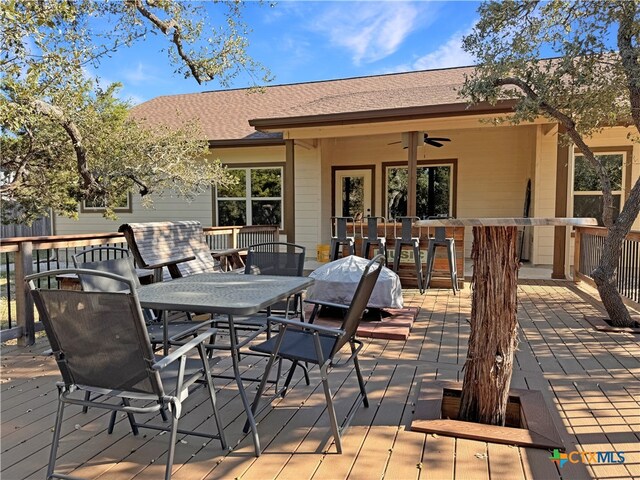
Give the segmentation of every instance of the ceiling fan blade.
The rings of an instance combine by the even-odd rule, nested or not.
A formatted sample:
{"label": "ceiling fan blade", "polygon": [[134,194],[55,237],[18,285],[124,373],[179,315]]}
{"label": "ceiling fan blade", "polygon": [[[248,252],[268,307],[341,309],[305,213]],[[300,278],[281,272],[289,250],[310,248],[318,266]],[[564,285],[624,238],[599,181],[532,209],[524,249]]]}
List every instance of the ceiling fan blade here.
{"label": "ceiling fan blade", "polygon": [[397,142],[392,142],[387,144],[387,145],[391,145],[403,143],[400,141],[395,141]]}
{"label": "ceiling fan blade", "polygon": [[446,142],[450,142],[451,141],[449,138],[439,137],[430,137],[427,139],[425,139],[425,141],[429,141],[430,140],[442,142],[442,141]]}
{"label": "ceiling fan blade", "polygon": [[428,145],[434,146],[439,148],[443,146],[443,144],[435,141],[431,139],[430,139],[425,142],[425,143],[430,144]]}

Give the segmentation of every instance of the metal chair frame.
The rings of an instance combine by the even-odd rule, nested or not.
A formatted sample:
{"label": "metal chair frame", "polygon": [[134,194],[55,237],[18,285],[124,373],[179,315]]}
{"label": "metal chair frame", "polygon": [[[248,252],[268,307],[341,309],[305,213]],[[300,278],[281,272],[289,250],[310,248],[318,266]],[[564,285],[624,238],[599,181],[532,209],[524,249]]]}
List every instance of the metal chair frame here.
{"label": "metal chair frame", "polygon": [[[388,262],[387,239],[387,229],[386,218],[381,216],[366,216],[367,231],[367,235],[365,236],[362,230],[362,223],[361,225],[362,247],[362,258],[368,258],[369,256],[370,247],[376,245],[378,246],[378,253],[384,255],[386,263]],[[378,236],[378,227],[381,222],[383,226],[383,236]]]}
{"label": "metal chair frame", "polygon": [[[134,266],[133,260],[129,255],[128,250],[117,247],[107,247],[101,246],[85,250],[72,256],[75,268],[106,272],[124,277],[137,289],[141,286]],[[214,320],[192,321],[191,315],[187,314],[188,321],[181,321],[167,322],[166,328],[159,315],[148,309],[143,309],[143,313],[151,343],[155,348],[159,345],[163,346],[166,355],[170,344],[169,339],[178,336],[197,335],[197,331],[212,324]],[[113,281],[109,279],[96,276],[78,275],[83,291],[117,292],[128,288],[126,284]],[[126,256],[97,261],[79,261],[78,259],[89,254],[93,255],[97,252],[101,253],[113,251],[122,253],[127,252]],[[166,315],[165,311],[160,315]]]}
{"label": "metal chair frame", "polygon": [[400,220],[401,224],[401,236],[397,237],[396,224],[394,224],[395,247],[394,250],[394,270],[397,274],[399,268],[401,251],[404,246],[408,246],[413,249],[415,267],[419,290],[422,295],[425,292],[423,280],[423,275],[422,264],[420,256],[420,250],[419,246],[420,240],[420,230],[417,238],[412,235],[412,229],[414,222],[419,220],[419,217],[409,216],[403,217],[396,217],[396,221]]}
{"label": "metal chair frame", "polygon": [[[341,245],[345,245],[348,247],[350,255],[355,255],[355,225],[353,217],[341,217],[336,216],[331,217],[332,225],[332,236],[330,246],[330,261],[338,260]],[[348,234],[348,224],[350,221],[352,225],[352,233],[350,237]]]}
{"label": "metal chair frame", "polygon": [[[295,368],[301,362],[318,364],[333,435],[338,453],[342,453],[341,433],[346,429],[360,404],[369,405],[364,381],[357,356],[363,344],[356,336],[357,329],[365,310],[373,289],[384,264],[384,255],[378,255],[370,261],[365,269],[349,306],[332,304],[327,302],[313,301],[314,309],[309,323],[303,323],[294,320],[272,316],[269,320],[279,325],[279,334],[262,344],[251,346],[252,350],[262,353],[268,353],[270,356],[252,406],[252,410],[255,416],[275,359],[287,359],[293,362],[282,390],[277,390],[273,397],[286,395]],[[358,398],[344,422],[339,427],[333,403],[333,398],[328,381],[328,374],[331,367],[341,366],[353,360],[360,391]],[[340,328],[332,328],[312,323],[321,306],[329,306],[346,310],[343,322]],[[335,355],[348,343],[352,354],[341,364],[334,363]],[[248,432],[248,423],[243,431]]]}
{"label": "metal chair frame", "polygon": [[[139,427],[170,432],[164,479],[170,479],[178,433],[220,440],[222,449],[228,448],[217,406],[214,386],[211,378],[210,363],[203,344],[215,334],[215,329],[210,329],[184,344],[164,358],[156,358],[153,353],[134,284],[129,278],[104,272],[84,269],[65,269],[39,273],[26,278],[63,379],[57,383],[58,403],[52,443],[46,477],[69,479],[74,477],[54,472],[65,409],[67,404],[106,409],[112,412],[108,433],[113,433],[117,411],[126,413],[133,434],[137,436]],[[76,325],[80,313],[84,321],[82,325],[97,323],[109,310],[104,305],[117,304],[120,308],[109,320],[120,322],[128,341],[139,348],[131,352],[129,368],[123,368],[118,364],[117,351],[111,342],[91,342],[97,351],[88,354],[97,360],[91,367],[86,365],[88,353],[76,346],[87,340],[88,330],[79,328],[69,331],[69,325]],[[201,381],[206,384],[218,433],[178,429],[183,400],[188,397],[190,387]],[[84,276],[98,276],[127,285],[127,290],[118,292],[101,292],[43,289],[36,287],[34,280],[43,277],[69,273]],[[171,426],[135,422],[135,414],[164,412],[168,407],[171,412]],[[94,401],[75,397],[74,392],[84,392],[99,394]],[[119,404],[96,400],[104,397],[119,399]],[[103,370],[107,365],[105,358],[113,361],[117,367]],[[195,349],[199,354],[198,360],[186,357]],[[133,406],[131,401],[143,401],[141,406]],[[165,389],[170,382],[174,382],[175,388]],[[168,368],[177,363],[177,368]]]}
{"label": "metal chair frame", "polygon": [[424,284],[425,288],[429,288],[432,277],[433,266],[437,247],[445,247],[447,251],[447,256],[449,267],[450,276],[453,293],[455,295],[458,290],[458,284],[456,258],[455,247],[455,239],[451,237],[449,238],[446,237],[446,227],[435,227],[435,236],[429,238],[427,253],[426,267]]}

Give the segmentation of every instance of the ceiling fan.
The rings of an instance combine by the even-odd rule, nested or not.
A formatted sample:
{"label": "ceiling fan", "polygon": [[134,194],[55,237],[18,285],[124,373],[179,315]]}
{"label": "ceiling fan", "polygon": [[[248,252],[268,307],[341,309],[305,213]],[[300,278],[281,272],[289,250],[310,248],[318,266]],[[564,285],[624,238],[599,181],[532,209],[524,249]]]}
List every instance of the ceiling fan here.
{"label": "ceiling fan", "polygon": [[[423,136],[423,143],[440,148],[440,147],[444,146],[442,142],[448,142],[452,141],[448,138],[440,137],[429,137],[428,133],[424,131]],[[404,149],[408,148],[408,140],[409,136],[408,133],[402,133],[402,141],[392,142],[387,145],[390,145],[402,143]]]}

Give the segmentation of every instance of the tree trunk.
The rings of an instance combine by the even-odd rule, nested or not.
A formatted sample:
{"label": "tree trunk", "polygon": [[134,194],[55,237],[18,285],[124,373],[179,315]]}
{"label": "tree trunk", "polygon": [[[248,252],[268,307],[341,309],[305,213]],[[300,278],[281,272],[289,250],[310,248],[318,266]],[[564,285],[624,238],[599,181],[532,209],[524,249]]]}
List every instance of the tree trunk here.
{"label": "tree trunk", "polygon": [[513,359],[517,343],[517,276],[518,264],[516,250],[517,227],[473,227],[474,240],[472,253],[473,265],[471,327],[459,415],[460,420],[503,426],[505,422],[509,388],[512,374]]}
{"label": "tree trunk", "polygon": [[602,251],[598,267],[591,273],[609,318],[615,327],[633,327],[634,323],[617,289],[617,268],[619,263],[623,241],[640,213],[640,177],[632,188],[621,212],[614,224],[609,230]]}

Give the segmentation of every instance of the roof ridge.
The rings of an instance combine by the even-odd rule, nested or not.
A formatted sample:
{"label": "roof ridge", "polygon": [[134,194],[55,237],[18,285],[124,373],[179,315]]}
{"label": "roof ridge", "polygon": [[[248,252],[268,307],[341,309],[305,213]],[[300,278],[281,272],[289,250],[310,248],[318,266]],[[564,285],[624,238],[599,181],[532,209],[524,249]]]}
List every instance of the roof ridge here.
{"label": "roof ridge", "polygon": [[455,70],[473,68],[477,65],[464,65],[466,66],[446,67],[430,69],[413,70],[398,72],[392,72],[370,75],[362,75],[349,77],[329,79],[316,80],[276,84],[268,84],[251,87],[242,87],[223,89],[207,90],[199,92],[184,93],[169,95],[162,95],[154,98],[172,97],[181,96],[239,91],[264,88],[268,89],[273,88],[294,86],[303,85],[308,85],[366,79],[371,78],[389,77],[394,76],[418,74],[422,73]]}

